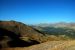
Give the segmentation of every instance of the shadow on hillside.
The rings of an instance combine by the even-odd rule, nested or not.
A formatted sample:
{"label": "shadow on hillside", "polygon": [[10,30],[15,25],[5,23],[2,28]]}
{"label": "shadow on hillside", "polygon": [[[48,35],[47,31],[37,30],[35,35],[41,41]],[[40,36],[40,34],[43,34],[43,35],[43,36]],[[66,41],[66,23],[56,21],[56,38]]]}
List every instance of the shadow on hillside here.
{"label": "shadow on hillside", "polygon": [[[16,33],[12,32],[2,28],[0,28],[0,43],[3,39],[4,40],[3,36],[7,36],[12,39],[10,40],[12,41],[8,41],[7,43],[8,47],[25,47],[30,46],[35,44],[39,44],[39,42],[35,40],[31,40],[31,42],[29,42],[22,40],[18,37],[20,37],[20,35],[16,35]],[[0,44],[0,48],[2,48],[4,44]]]}

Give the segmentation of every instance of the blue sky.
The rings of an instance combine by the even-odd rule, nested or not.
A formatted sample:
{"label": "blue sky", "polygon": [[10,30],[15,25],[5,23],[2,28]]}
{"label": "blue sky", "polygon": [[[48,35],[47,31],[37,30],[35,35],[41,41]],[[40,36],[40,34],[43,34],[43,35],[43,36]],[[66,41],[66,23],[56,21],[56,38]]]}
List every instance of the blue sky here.
{"label": "blue sky", "polygon": [[64,21],[62,22],[75,22],[75,0],[0,0],[0,20],[13,20],[22,22],[28,24],[32,24],[45,23],[49,23],[60,22]]}

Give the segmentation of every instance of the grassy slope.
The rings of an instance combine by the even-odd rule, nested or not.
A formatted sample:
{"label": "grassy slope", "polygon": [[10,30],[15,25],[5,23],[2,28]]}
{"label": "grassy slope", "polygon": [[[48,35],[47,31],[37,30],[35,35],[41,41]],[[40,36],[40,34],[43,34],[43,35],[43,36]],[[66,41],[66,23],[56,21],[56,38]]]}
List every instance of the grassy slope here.
{"label": "grassy slope", "polygon": [[75,50],[75,40],[71,40],[73,41],[49,41],[41,44],[35,45],[25,48],[6,48],[1,50]]}

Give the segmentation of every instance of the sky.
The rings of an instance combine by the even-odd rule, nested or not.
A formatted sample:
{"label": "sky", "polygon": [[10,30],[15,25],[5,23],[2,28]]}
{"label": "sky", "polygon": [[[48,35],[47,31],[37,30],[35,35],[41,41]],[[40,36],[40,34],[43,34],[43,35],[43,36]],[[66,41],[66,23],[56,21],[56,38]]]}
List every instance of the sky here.
{"label": "sky", "polygon": [[8,20],[6,21],[11,20],[13,20],[21,22],[28,24],[35,24],[44,23],[48,23],[63,22],[75,22],[75,0],[0,0],[0,20]]}

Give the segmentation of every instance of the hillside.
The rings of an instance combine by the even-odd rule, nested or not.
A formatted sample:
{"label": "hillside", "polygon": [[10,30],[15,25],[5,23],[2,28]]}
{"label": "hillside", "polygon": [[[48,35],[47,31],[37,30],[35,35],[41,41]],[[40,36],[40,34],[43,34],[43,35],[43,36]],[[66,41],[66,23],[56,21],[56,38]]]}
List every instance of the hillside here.
{"label": "hillside", "polygon": [[27,25],[20,22],[12,21],[0,21],[0,48],[3,47],[20,47],[24,46],[22,47],[30,46],[36,44],[38,44],[45,41],[44,38],[45,38],[44,34],[41,33],[37,30]]}
{"label": "hillside", "polygon": [[[42,50],[42,48],[43,46],[45,50],[45,47],[47,49],[45,46],[47,45],[49,49],[51,45],[52,46],[54,47],[51,48],[51,49],[55,47],[53,46],[57,46],[61,43],[61,44],[64,43],[64,44],[70,42],[71,39],[74,43],[73,39],[74,41],[74,37],[75,33],[74,29],[62,28],[48,27],[36,27],[32,26],[34,27],[30,26],[29,26],[20,22],[12,21],[0,21],[0,50],[2,48],[3,49],[4,47],[4,50],[13,50],[17,49],[21,50],[25,49],[23,50],[36,50],[34,49]],[[50,42],[47,42],[48,41]]]}
{"label": "hillside", "polygon": [[32,46],[25,48],[5,48],[1,50],[75,50],[75,40],[71,40],[73,41],[50,41],[40,44]]}

